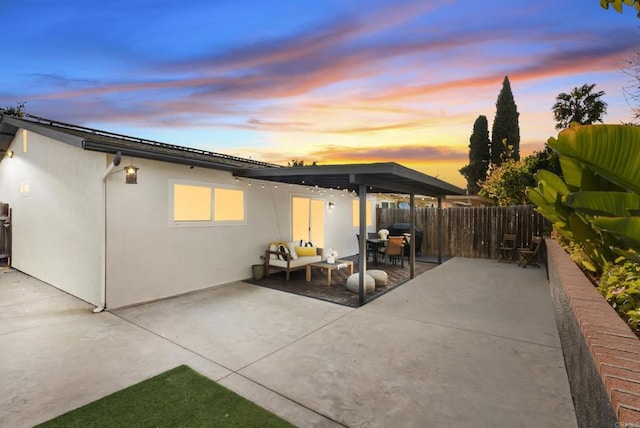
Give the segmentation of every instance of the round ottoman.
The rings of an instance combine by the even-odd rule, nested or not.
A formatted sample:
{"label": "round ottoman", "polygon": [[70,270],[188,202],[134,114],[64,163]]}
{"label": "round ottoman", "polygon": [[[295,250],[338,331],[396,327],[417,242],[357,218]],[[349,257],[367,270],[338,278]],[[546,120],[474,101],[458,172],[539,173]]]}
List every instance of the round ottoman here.
{"label": "round ottoman", "polygon": [[388,282],[388,276],[386,272],[382,270],[367,270],[367,275],[372,277],[374,279],[376,288],[377,287],[386,286]]}
{"label": "round ottoman", "polygon": [[[359,272],[351,275],[348,277],[347,282],[346,288],[350,291],[357,293],[359,292]],[[365,283],[365,287],[366,291],[371,291],[375,290],[375,280],[370,276],[366,274]]]}

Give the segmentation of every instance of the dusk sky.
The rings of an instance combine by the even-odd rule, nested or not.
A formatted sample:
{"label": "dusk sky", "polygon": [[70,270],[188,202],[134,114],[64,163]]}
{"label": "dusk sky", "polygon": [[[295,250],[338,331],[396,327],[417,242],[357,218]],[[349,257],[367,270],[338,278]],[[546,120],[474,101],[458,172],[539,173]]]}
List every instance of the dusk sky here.
{"label": "dusk sky", "polygon": [[622,89],[634,82],[620,69],[640,48],[640,21],[632,7],[626,7],[623,14],[601,8],[598,0],[370,1],[343,0],[233,1],[193,0],[186,2],[158,0],[99,1],[86,0],[22,0],[2,3],[3,60],[0,106],[7,107],[25,101],[28,114],[153,140],[283,164],[293,159],[322,164],[394,161],[463,187],[466,183],[457,170],[467,163],[469,138],[477,116],[486,115],[491,126],[504,76],[508,74],[520,116],[521,155],[542,149],[546,139],[557,134],[551,111],[556,95],[587,83],[595,83],[609,105],[605,123],[629,122],[633,119]]}

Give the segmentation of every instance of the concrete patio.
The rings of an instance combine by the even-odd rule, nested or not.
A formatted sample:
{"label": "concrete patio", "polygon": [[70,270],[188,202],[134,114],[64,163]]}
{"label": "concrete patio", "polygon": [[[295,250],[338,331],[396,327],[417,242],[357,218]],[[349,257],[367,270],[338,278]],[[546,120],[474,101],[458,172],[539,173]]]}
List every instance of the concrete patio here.
{"label": "concrete patio", "polygon": [[111,312],[92,314],[92,306],[14,270],[0,269],[0,426],[22,427],[36,424],[183,363],[299,426],[506,427],[560,427],[577,426],[544,270],[519,267],[490,260],[454,258],[410,281],[361,308],[350,308],[239,282],[173,298]]}

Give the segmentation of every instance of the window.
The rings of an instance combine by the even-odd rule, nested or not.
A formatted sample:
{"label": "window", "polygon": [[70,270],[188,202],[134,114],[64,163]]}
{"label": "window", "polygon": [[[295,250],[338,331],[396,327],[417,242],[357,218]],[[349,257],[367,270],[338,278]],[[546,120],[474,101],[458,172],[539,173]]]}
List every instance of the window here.
{"label": "window", "polygon": [[214,187],[211,183],[169,180],[169,226],[203,226],[237,224],[245,224],[246,216],[244,190],[227,187]]}
{"label": "window", "polygon": [[245,214],[244,191],[242,190],[226,188],[214,188],[214,222],[231,222],[236,223],[245,221]]}
{"label": "window", "polygon": [[[360,206],[360,201],[355,198],[352,202],[352,223],[354,227],[358,227],[360,223],[360,214],[359,210]],[[366,202],[366,225],[371,227],[372,223],[372,203],[369,199]]]}
{"label": "window", "polygon": [[211,205],[212,200],[211,187],[207,185],[197,185],[191,184],[173,183],[173,214],[172,218],[173,222],[211,222],[212,218]]}

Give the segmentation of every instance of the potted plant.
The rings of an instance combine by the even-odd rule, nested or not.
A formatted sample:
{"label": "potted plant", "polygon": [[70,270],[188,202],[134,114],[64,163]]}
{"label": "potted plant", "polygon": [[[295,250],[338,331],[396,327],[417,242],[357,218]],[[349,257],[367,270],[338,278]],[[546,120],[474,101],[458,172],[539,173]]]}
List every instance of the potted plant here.
{"label": "potted plant", "polygon": [[336,261],[338,254],[337,250],[333,249],[334,248],[329,248],[327,251],[327,263],[333,264]]}

